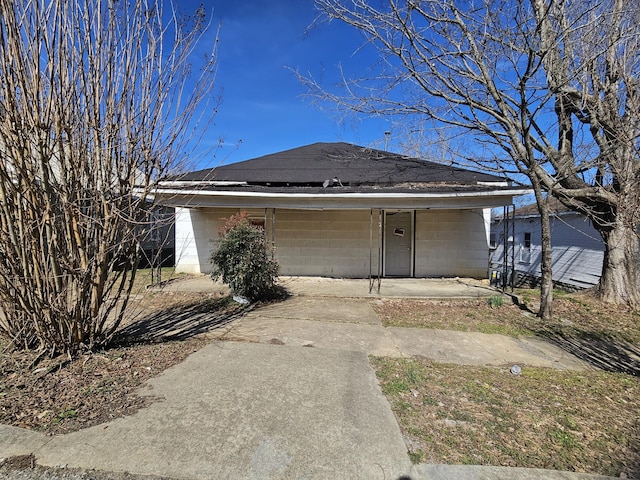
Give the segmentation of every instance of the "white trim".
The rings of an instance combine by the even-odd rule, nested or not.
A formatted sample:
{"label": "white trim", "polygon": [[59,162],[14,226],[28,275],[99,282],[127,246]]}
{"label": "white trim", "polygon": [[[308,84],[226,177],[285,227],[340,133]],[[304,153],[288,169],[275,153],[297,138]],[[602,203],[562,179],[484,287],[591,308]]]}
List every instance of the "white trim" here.
{"label": "white trim", "polygon": [[178,187],[199,186],[245,186],[249,184],[244,181],[179,181],[161,181],[157,183],[159,187],[168,186]]}
{"label": "white trim", "polygon": [[488,186],[496,186],[496,187],[500,186],[507,187],[505,186],[510,186],[509,182],[505,181],[501,182],[477,182],[477,185]]}
{"label": "white trim", "polygon": [[203,190],[159,189],[157,189],[154,196],[200,196],[223,197],[247,197],[278,198],[310,198],[317,199],[318,197],[329,198],[365,198],[369,199],[386,198],[450,198],[473,197],[526,195],[534,192],[531,190],[504,190],[485,192],[470,192],[410,193],[327,193],[320,194],[304,193],[288,193],[254,192],[221,191]]}

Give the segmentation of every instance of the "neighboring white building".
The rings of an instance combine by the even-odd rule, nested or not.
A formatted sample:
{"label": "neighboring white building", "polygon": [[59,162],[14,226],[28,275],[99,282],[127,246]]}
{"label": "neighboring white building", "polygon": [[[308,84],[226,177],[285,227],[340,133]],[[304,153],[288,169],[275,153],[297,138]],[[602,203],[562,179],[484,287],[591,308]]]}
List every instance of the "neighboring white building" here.
{"label": "neighboring white building", "polygon": [[253,222],[261,225],[272,244],[283,275],[293,275],[362,278],[383,277],[488,277],[490,208],[511,204],[514,196],[526,193],[520,188],[511,186],[503,178],[344,143],[317,143],[306,146],[226,166],[184,174],[162,184],[155,194],[160,203],[176,208],[175,236],[176,266],[178,271],[204,273],[210,270],[209,259],[220,227],[228,217],[242,210],[246,211]]}
{"label": "neighboring white building", "polygon": [[[593,227],[590,220],[581,214],[567,209],[557,201],[551,200],[550,205],[552,213],[550,217],[552,252],[552,274],[554,282],[561,286],[576,288],[587,288],[598,284],[601,275],[604,251],[604,243],[601,236]],[[492,222],[490,241],[491,245],[491,270],[501,275],[503,271],[505,246],[506,244],[508,272],[515,271],[515,283],[536,282],[541,276],[540,266],[541,260],[541,224],[537,206],[533,204],[515,210],[513,217],[508,219],[505,226],[505,219],[501,216],[494,218]]]}

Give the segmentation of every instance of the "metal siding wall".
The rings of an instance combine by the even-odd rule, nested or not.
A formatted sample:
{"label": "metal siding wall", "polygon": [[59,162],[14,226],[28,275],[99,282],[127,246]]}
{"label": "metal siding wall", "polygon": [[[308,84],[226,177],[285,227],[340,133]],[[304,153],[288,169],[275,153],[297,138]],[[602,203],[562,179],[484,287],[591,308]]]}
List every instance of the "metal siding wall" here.
{"label": "metal siding wall", "polygon": [[[554,281],[578,287],[587,287],[597,284],[600,278],[603,259],[604,245],[598,232],[591,226],[590,222],[578,214],[568,214],[551,218],[552,240],[552,268]],[[537,217],[515,219],[515,270],[540,278],[541,244],[540,222]],[[532,232],[531,258],[529,263],[521,261],[522,256],[524,232]],[[503,248],[501,243],[492,253],[492,263],[496,265],[502,262]],[[498,242],[502,231],[501,224],[495,232]]]}
{"label": "metal siding wall", "polygon": [[589,221],[578,215],[563,215],[561,218],[552,218],[552,235],[553,277],[555,281],[578,286],[589,286],[597,284],[600,278],[604,254],[604,244],[599,234],[591,225]]}

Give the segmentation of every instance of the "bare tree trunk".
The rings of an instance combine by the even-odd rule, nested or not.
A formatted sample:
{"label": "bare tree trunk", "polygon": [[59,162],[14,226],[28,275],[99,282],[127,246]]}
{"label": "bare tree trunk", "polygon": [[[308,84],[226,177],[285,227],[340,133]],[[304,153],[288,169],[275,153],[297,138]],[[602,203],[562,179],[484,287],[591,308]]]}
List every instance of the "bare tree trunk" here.
{"label": "bare tree trunk", "polygon": [[552,253],[550,229],[550,225],[548,211],[546,204],[540,211],[545,213],[541,214],[542,253],[541,266],[540,304],[540,309],[537,315],[544,320],[551,320],[553,313],[553,291],[552,268]]}
{"label": "bare tree trunk", "polygon": [[553,290],[552,267],[552,256],[551,233],[549,215],[549,209],[547,200],[542,193],[541,185],[538,179],[534,177],[532,183],[540,216],[541,226],[541,247],[542,251],[541,262],[540,305],[538,316],[543,320],[551,320],[553,311]]}
{"label": "bare tree trunk", "polygon": [[640,245],[636,231],[633,226],[623,222],[616,222],[608,229],[600,231],[607,246],[604,257],[601,280],[598,286],[598,294],[602,300],[613,303],[623,302],[636,307],[640,305],[640,292],[637,287],[640,283]]}

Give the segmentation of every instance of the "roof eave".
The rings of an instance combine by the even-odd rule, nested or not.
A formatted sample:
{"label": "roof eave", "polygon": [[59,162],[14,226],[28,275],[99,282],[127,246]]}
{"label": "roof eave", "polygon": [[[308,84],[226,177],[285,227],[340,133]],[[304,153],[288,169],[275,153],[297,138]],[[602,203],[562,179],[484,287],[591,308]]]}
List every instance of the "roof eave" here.
{"label": "roof eave", "polygon": [[404,193],[382,192],[352,193],[325,193],[321,195],[305,193],[297,193],[243,192],[231,191],[168,189],[157,189],[155,196],[162,203],[172,206],[196,208],[201,207],[270,208],[313,209],[323,208],[330,209],[359,209],[382,208],[407,209],[448,208],[491,208],[513,204],[513,197],[530,193],[528,190],[515,189],[468,192],[426,192]]}

